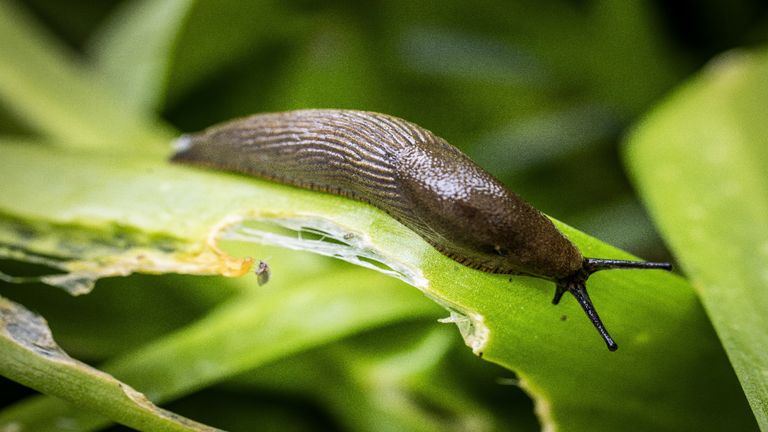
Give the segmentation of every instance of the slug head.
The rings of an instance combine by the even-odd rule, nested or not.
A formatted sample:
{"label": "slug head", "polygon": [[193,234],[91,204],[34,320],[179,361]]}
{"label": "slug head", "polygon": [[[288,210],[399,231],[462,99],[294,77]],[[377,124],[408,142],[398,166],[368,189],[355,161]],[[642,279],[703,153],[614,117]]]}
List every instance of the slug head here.
{"label": "slug head", "polygon": [[524,274],[552,280],[570,275],[581,267],[583,258],[578,250],[554,225],[546,216],[511,191],[458,150],[441,139],[433,136],[431,142],[418,142],[402,148],[397,156],[398,176],[403,196],[410,205],[418,224],[426,227],[430,234],[422,236],[442,252],[463,264],[489,272],[509,274]]}
{"label": "slug head", "polygon": [[552,303],[557,305],[566,291],[573,295],[603,339],[610,351],[615,351],[618,347],[604,326],[587,292],[586,282],[590,275],[597,271],[608,269],[655,269],[672,270],[671,264],[667,263],[600,259],[594,258],[584,258],[582,267],[574,273],[564,278],[556,280],[556,290]]}

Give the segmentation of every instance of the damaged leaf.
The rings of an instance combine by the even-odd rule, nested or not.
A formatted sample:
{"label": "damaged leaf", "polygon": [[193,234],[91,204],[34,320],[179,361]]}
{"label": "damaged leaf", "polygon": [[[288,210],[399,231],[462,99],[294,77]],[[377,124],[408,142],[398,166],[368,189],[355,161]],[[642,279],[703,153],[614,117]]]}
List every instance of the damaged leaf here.
{"label": "damaged leaf", "polygon": [[[200,424],[159,408],[153,404],[141,393],[108,374],[87,365],[70,357],[57,346],[44,319],[21,306],[0,296],[0,353],[0,374],[39,391],[59,398],[83,410],[103,415],[113,420],[140,430],[197,431],[213,431],[217,429]],[[24,429],[18,418],[0,418],[0,427],[4,430]],[[57,422],[66,421],[75,431],[82,428],[73,419],[59,416]]]}
{"label": "damaged leaf", "polygon": [[[5,144],[0,169],[12,175],[5,192],[12,198],[1,204],[0,214],[30,222],[102,233],[118,228],[148,239],[163,238],[189,249],[175,256],[183,270],[184,259],[209,248],[212,241],[220,249],[225,238],[275,244],[369,263],[377,270],[402,278],[451,311],[468,345],[479,355],[519,373],[521,386],[534,397],[542,423],[553,426],[565,422],[576,428],[620,428],[639,405],[655,416],[635,420],[650,429],[664,424],[679,428],[718,429],[737,418],[749,425],[752,420],[732,371],[690,286],[681,278],[662,272],[616,271],[595,275],[591,281],[591,297],[623,348],[614,354],[607,351],[574,301],[551,306],[552,284],[539,279],[490,274],[466,268],[435,251],[423,239],[379,211],[367,205],[331,195],[315,193],[235,175],[169,165],[164,161],[122,158],[117,165],[111,156]],[[589,257],[633,258],[564,225],[557,224]],[[35,166],[67,181],[55,181],[54,190],[45,190],[50,181],[22,167]],[[716,385],[718,392],[706,391]],[[562,322],[561,316],[574,317]]]}
{"label": "damaged leaf", "polygon": [[[370,272],[354,268],[348,271],[317,277],[287,279],[256,289],[249,289],[215,309],[206,318],[101,366],[103,370],[119,377],[145,393],[158,403],[174,400],[202,387],[221,382],[258,367],[372,328],[407,319],[435,319],[440,313],[439,308],[420,297],[418,292],[391,278],[372,277]],[[33,430],[46,430],[54,427],[60,418],[76,419],[80,431],[96,429],[110,423],[107,418],[96,417],[56,398],[37,397],[0,412],[0,425],[11,418]],[[278,266],[282,274],[289,273],[289,268]],[[244,286],[253,281],[241,280]]]}

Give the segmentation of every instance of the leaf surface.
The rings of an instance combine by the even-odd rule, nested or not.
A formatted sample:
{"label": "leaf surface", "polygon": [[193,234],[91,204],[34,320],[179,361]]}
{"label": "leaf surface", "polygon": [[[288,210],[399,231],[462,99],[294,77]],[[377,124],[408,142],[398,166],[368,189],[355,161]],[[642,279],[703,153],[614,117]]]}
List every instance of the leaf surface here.
{"label": "leaf surface", "polygon": [[697,290],[737,373],[757,419],[763,430],[768,428],[768,255],[768,107],[768,51],[764,49],[750,52],[732,52],[718,59],[650,115],[631,136],[626,156],[638,186],[669,243]]}

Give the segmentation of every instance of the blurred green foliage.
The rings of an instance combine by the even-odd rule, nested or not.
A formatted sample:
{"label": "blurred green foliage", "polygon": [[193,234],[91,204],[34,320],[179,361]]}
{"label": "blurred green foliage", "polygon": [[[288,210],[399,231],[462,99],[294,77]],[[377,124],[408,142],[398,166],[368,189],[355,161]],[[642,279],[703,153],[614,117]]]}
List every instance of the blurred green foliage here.
{"label": "blurred green foliage", "polygon": [[[699,295],[739,378],[760,426],[768,429],[768,321],[764,312],[768,309],[768,182],[765,173],[768,160],[768,50],[734,51],[717,59],[694,80],[660,106],[642,122],[628,141],[627,160],[649,206],[689,278],[699,289]],[[660,183],[668,184],[663,188],[653,187]]]}
{"label": "blurred green foliage", "polygon": [[[545,212],[610,243],[650,259],[669,256],[630,187],[618,159],[618,144],[627,128],[665,94],[723,49],[768,41],[768,7],[760,0],[679,2],[558,0],[472,3],[461,1],[347,1],[267,0],[242,2],[222,0],[161,2],[25,0],[22,4],[45,25],[52,37],[120,93],[126,109],[153,110],[179,130],[195,131],[221,120],[257,112],[312,107],[352,108],[384,112],[407,118],[447,138]],[[512,385],[498,386],[500,378],[515,383],[508,371],[479,361],[456,341],[421,321],[374,330],[248,373],[240,378],[174,402],[169,409],[236,430],[277,430],[354,429],[340,419],[370,419],[369,412],[343,412],[345,398],[359,398],[373,411],[382,407],[369,380],[389,357],[407,356],[404,365],[423,364],[423,370],[404,371],[405,387],[414,393],[414,405],[438,418],[454,419],[467,430],[490,425],[505,429],[536,429],[531,403]],[[209,309],[240,293],[234,285],[188,278],[133,276],[126,279],[103,281],[93,294],[76,300],[46,286],[4,287],[1,293],[46,316],[60,344],[73,356],[91,362],[103,362],[202,317]],[[153,46],[146,40],[126,39],[120,29],[143,24],[151,31],[168,31],[169,45]],[[32,126],[0,102],[0,133],[25,134]],[[3,380],[1,403],[11,403],[29,392]],[[441,354],[439,368],[417,357],[421,344]],[[148,63],[136,64],[120,58],[121,49],[146,52]],[[466,391],[453,402],[436,388],[441,383]],[[1,271],[29,274],[16,263],[2,262]],[[422,417],[404,415],[402,428]],[[149,67],[144,81],[135,68]],[[455,417],[477,409],[477,417]],[[336,269],[338,264],[323,263],[322,269]],[[385,426],[370,424],[371,429],[387,430]]]}
{"label": "blurred green foliage", "polygon": [[[766,4],[758,0],[688,2],[612,1],[496,1],[479,5],[458,1],[330,1],[318,3],[300,0],[231,2],[219,0],[192,2],[168,56],[164,80],[152,105],[179,129],[193,132],[221,120],[252,113],[310,107],[354,108],[385,112],[404,117],[439,133],[497,175],[543,211],[618,246],[648,258],[663,258],[667,255],[631,191],[617,160],[616,146],[626,128],[658,98],[718,52],[730,47],[768,39]],[[111,1],[103,2],[28,0],[24,2],[70,47],[98,61],[105,38],[139,2]],[[617,228],[616,219],[631,221]]]}

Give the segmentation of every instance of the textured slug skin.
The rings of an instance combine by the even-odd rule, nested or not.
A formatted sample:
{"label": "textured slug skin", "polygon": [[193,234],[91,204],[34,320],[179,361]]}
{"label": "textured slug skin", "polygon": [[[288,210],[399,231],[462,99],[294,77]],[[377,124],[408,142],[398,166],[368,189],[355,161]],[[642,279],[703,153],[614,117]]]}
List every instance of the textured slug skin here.
{"label": "textured slug skin", "polygon": [[574,274],[582,266],[582,256],[578,249],[557,230],[549,219],[504,186],[457,149],[429,131],[402,119],[377,113],[345,110],[301,110],[281,113],[259,114],[214,126],[200,133],[185,136],[172,158],[175,162],[209,167],[251,175],[304,188],[338,194],[369,203],[381,209],[417,233],[442,253],[465,265],[488,272],[529,275],[555,280]]}

